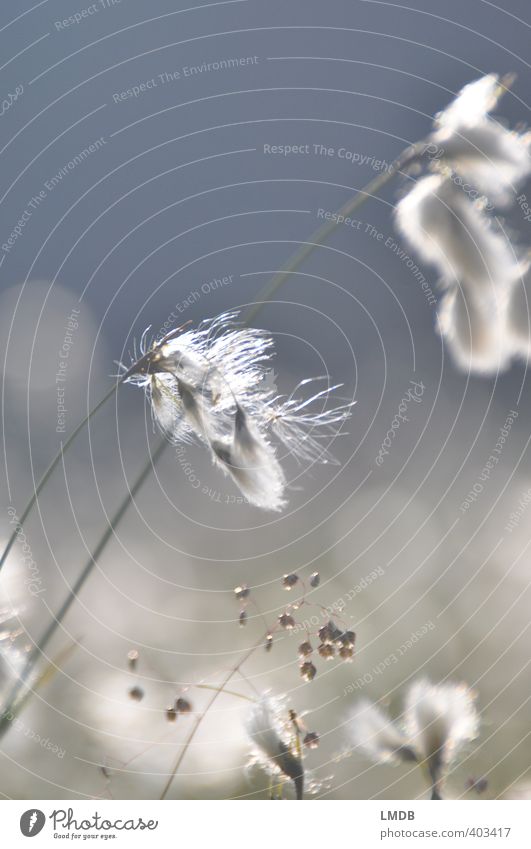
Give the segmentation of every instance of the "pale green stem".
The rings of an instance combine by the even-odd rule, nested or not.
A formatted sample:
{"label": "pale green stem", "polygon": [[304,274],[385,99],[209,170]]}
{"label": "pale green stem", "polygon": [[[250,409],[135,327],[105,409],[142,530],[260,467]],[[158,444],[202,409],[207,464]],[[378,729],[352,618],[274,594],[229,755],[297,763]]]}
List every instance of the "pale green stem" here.
{"label": "pale green stem", "polygon": [[425,146],[425,142],[419,142],[418,144],[410,146],[389,166],[388,170],[378,175],[337,211],[332,220],[316,230],[302,246],[293,255],[283,268],[275,275],[258,296],[248,312],[246,319],[247,323],[251,323],[264,304],[272,299],[275,294],[289,277],[313,251],[317,247],[323,244],[326,240],[339,226],[338,220],[342,215],[344,219],[349,216],[373,196],[398,173],[403,166],[417,158]]}

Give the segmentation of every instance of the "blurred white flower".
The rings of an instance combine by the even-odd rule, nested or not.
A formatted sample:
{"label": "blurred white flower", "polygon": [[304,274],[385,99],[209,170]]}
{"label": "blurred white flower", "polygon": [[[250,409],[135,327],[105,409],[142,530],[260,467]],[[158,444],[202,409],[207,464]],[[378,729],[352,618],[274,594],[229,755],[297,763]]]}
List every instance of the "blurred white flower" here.
{"label": "blurred white flower", "polygon": [[520,801],[527,800],[531,800],[531,782],[528,780],[524,780],[515,783],[505,790],[503,794],[499,798],[506,800],[516,800]]}
{"label": "blurred white flower", "polygon": [[531,270],[527,269],[521,280],[516,283],[510,292],[507,316],[507,323],[510,345],[514,354],[519,355],[527,359],[531,354]]}
{"label": "blurred white flower", "polygon": [[480,78],[464,86],[450,104],[436,116],[435,122],[438,127],[454,131],[460,127],[469,127],[480,123],[492,109],[496,106],[502,91],[497,74],[491,73]]}
{"label": "blurred white flower", "polygon": [[410,761],[415,761],[416,757],[405,734],[379,707],[368,700],[362,700],[356,706],[350,717],[348,728],[352,741],[356,747],[361,749],[370,759],[376,762],[389,762],[394,763]]}
{"label": "blurred white flower", "polygon": [[[144,388],[151,403],[154,419],[165,435],[175,443],[196,439],[209,447],[214,463],[232,478],[250,503],[265,509],[279,511],[285,506],[286,479],[270,438],[275,436],[295,458],[313,462],[329,462],[332,458],[322,440],[333,440],[350,414],[351,402],[326,410],[326,400],[337,387],[329,387],[305,398],[285,397],[277,394],[270,363],[274,347],[272,338],[264,331],[236,326],[237,312],[231,312],[202,322],[198,328],[184,332],[179,328],[147,346],[145,333],[140,344],[141,355],[124,374],[126,380]],[[306,380],[300,383],[297,390],[311,382]]]}
{"label": "blurred white flower", "polygon": [[255,505],[266,509],[279,510],[286,504],[283,495],[286,483],[284,475],[273,448],[264,436],[252,422],[241,407],[237,406],[234,422],[234,429],[229,442],[215,441],[210,443],[218,463],[225,472],[230,475],[246,498]]}
{"label": "blurred white flower", "polygon": [[498,203],[506,203],[511,200],[517,187],[531,172],[531,134],[510,131],[487,115],[494,108],[505,87],[496,74],[489,74],[464,87],[452,103],[436,117],[436,130],[429,139],[436,152],[436,160],[445,164],[485,195]]}
{"label": "blurred white flower", "polygon": [[426,767],[433,785],[434,798],[439,797],[440,785],[452,763],[464,745],[476,737],[479,729],[479,718],[474,702],[475,696],[466,685],[445,684],[435,685],[424,679],[416,682],[411,686],[407,694],[404,715],[407,733],[412,745],[418,754],[418,758]]}
{"label": "blurred white flower", "polygon": [[304,770],[301,758],[297,757],[291,750],[287,738],[285,726],[281,719],[281,705],[269,695],[263,695],[252,705],[246,720],[246,730],[255,747],[254,756],[261,764],[264,769],[272,776],[282,774],[293,780],[295,787],[297,799],[302,799],[304,786]]}

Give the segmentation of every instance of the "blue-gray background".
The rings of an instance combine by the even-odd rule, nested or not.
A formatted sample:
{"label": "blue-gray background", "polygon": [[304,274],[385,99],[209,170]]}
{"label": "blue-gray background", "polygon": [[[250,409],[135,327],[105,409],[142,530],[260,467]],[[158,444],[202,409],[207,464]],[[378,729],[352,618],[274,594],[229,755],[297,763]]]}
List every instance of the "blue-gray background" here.
{"label": "blue-gray background", "polygon": [[[450,783],[450,795],[461,796],[468,776],[487,775],[492,798],[524,780],[529,764],[528,520],[507,532],[508,519],[530,486],[527,450],[530,406],[524,365],[488,381],[458,373],[434,330],[434,310],[408,266],[385,242],[393,237],[392,207],[405,183],[396,182],[359,209],[359,227],[340,227],[289,280],[255,321],[276,334],[275,383],[284,392],[305,377],[329,372],[357,402],[347,433],[333,447],[342,467],[317,467],[304,475],[291,463],[290,509],[279,518],[230,502],[235,492],[198,448],[187,448],[185,469],[168,450],[156,474],[143,488],[50,648],[50,658],[73,640],[80,643],[63,667],[37,694],[2,744],[0,792],[10,797],[157,796],[192,720],[166,725],[162,708],[185,683],[214,683],[264,628],[257,610],[250,608],[248,629],[239,631],[232,587],[246,581],[269,622],[287,600],[278,580],[285,571],[321,572],[323,586],[309,599],[328,606],[351,595],[343,615],[358,634],[358,655],[353,665],[321,662],[312,686],[298,677],[295,637],[279,640],[270,656],[260,651],[243,668],[256,689],[286,694],[323,741],[307,762],[322,781],[318,794],[340,798],[418,796],[426,789],[414,771],[369,766],[358,753],[344,760],[349,710],[359,696],[382,700],[398,713],[406,683],[421,674],[438,680],[466,680],[477,692],[483,733]],[[0,315],[3,360],[4,536],[9,533],[7,506],[21,512],[33,485],[59,447],[56,379],[68,316],[79,309],[64,381],[67,434],[110,385],[111,376],[149,324],[156,332],[173,313],[193,322],[254,301],[269,278],[319,225],[318,209],[336,210],[408,145],[428,133],[432,117],[466,83],[489,71],[519,75],[499,109],[510,125],[528,121],[530,15],[526,0],[411,3],[303,0],[202,3],[128,0],[95,4],[46,1],[36,4],[4,3],[0,15],[2,100],[23,89],[1,116],[1,244],[29,208],[23,232],[7,252],[2,248]],[[39,638],[156,439],[141,393],[127,386],[97,416],[39,501],[39,511],[25,527],[42,592],[30,594],[21,546],[15,548],[4,580],[26,630],[22,647]],[[245,703],[224,696],[204,723],[171,793],[194,797],[263,794],[260,781],[246,773]],[[412,379],[426,387],[380,468],[374,459]],[[479,477],[511,410],[518,412],[497,466],[468,510],[460,507]],[[126,672],[126,653],[138,647],[144,701],[132,704],[126,690],[138,681]],[[395,663],[385,662],[412,634],[430,622],[435,626]],[[187,75],[183,68],[246,57],[245,65]],[[309,154],[266,154],[263,145],[308,145]],[[509,223],[522,245],[529,241],[529,223],[516,213]],[[352,588],[379,566],[384,573],[359,593]],[[152,79],[155,83],[135,97],[116,96]],[[109,787],[97,766],[105,761],[115,768]],[[209,692],[190,690],[195,709],[201,709]],[[59,22],[89,7],[93,10],[67,28]],[[69,170],[74,157],[99,139],[95,149]],[[252,694],[249,684],[236,677],[233,689]],[[365,674],[365,684],[350,694],[346,687]],[[43,738],[60,747],[63,757],[41,744]],[[423,271],[435,293],[437,281],[430,268]],[[315,154],[313,144],[332,149],[331,155]],[[45,184],[66,167],[51,191]]]}

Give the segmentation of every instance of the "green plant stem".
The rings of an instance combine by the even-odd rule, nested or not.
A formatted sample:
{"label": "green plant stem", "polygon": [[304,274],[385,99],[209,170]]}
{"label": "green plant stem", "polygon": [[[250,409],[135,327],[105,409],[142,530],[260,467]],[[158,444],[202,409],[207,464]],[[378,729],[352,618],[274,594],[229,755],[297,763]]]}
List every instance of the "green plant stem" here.
{"label": "green plant stem", "polygon": [[77,426],[68,438],[65,443],[61,443],[61,448],[49,465],[34,489],[33,495],[28,502],[21,516],[17,518],[15,529],[12,533],[4,549],[0,558],[0,570],[1,570],[17,537],[18,529],[22,525],[29,515],[38,498],[40,493],[55,469],[79,433],[92,418],[116,392],[122,380],[117,380],[110,389]]}
{"label": "green plant stem", "polygon": [[39,660],[49,642],[92,572],[99,558],[113,535],[116,528],[124,516],[129,506],[154,467],[162,455],[167,444],[166,440],[161,440],[149,458],[149,462],[144,466],[115,513],[111,518],[105,531],[74,584],[70,590],[60,609],[30,653],[26,664],[20,676],[16,681],[6,701],[7,706],[2,712],[0,719],[0,738],[9,724],[5,714],[16,714],[18,702],[24,699],[23,691],[34,667]]}

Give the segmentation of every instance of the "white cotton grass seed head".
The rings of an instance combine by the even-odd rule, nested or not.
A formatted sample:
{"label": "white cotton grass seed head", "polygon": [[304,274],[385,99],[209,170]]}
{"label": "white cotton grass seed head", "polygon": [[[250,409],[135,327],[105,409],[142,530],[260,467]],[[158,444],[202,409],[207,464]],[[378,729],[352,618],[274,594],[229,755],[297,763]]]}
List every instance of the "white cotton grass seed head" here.
{"label": "white cotton grass seed head", "polygon": [[437,315],[438,329],[445,341],[455,364],[464,371],[485,374],[495,374],[507,368],[510,362],[511,351],[508,345],[505,329],[506,323],[506,305],[505,300],[497,302],[494,297],[478,297],[475,292],[468,293],[463,287],[459,286],[447,291],[440,300]]}
{"label": "white cotton grass seed head", "polygon": [[463,130],[446,139],[438,133],[431,138],[440,152],[440,160],[459,175],[464,181],[473,186],[497,205],[504,206],[514,199],[517,188],[531,174],[531,134],[527,132],[522,134],[508,130],[493,121],[488,121],[479,126]]}
{"label": "white cotton grass seed head", "polygon": [[294,781],[297,798],[302,800],[304,784],[304,771],[302,760],[292,752],[282,715],[287,715],[282,700],[278,700],[265,693],[254,702],[246,718],[245,727],[254,747],[252,755],[254,762],[259,762],[262,767],[268,774],[273,776],[283,775]]}
{"label": "white cotton grass seed head", "polygon": [[430,175],[419,180],[413,189],[397,204],[395,212],[398,229],[412,248],[426,262],[436,266],[446,286],[459,285],[478,289],[483,293],[510,286],[520,276],[522,268],[509,241],[480,210],[479,206],[469,201],[461,190],[443,175]]}
{"label": "white cotton grass seed head", "polygon": [[365,756],[377,763],[394,763],[414,761],[415,755],[409,744],[408,738],[398,725],[392,721],[386,713],[377,705],[365,699],[359,701],[350,715],[348,726],[351,741],[355,749],[362,751]]}
{"label": "white cotton grass seed head", "polygon": [[327,387],[301,397],[299,393],[312,382],[308,380],[300,381],[296,393],[286,396],[277,395],[270,363],[274,350],[273,340],[265,331],[238,325],[238,312],[230,312],[202,322],[196,329],[177,328],[160,339],[147,343],[147,333],[142,336],[139,356],[123,375],[126,381],[144,388],[151,405],[154,420],[168,439],[175,443],[198,441],[208,448],[216,465],[233,480],[251,505],[278,512],[286,505],[285,493],[287,481],[278,457],[274,439],[299,461],[327,463],[333,461],[327,445],[335,438],[350,415],[353,402],[345,402],[336,407],[326,408],[327,401],[338,386]]}
{"label": "white cotton grass seed head", "polygon": [[531,134],[512,131],[488,116],[505,87],[495,74],[490,74],[464,87],[452,103],[436,117],[434,133],[430,137],[429,153],[434,153],[436,164],[442,163],[458,174],[463,179],[497,204],[505,204],[512,200],[517,186],[531,174]]}
{"label": "white cotton grass seed head", "polygon": [[446,684],[435,685],[426,679],[422,679],[413,683],[407,692],[404,716],[406,731],[412,746],[418,754],[419,761],[423,762],[435,787],[443,780],[448,770],[464,746],[478,735],[479,727],[479,718],[474,702],[475,696],[465,684]]}
{"label": "white cotton grass seed head", "polygon": [[331,441],[337,434],[339,429],[349,416],[354,402],[348,402],[330,409],[325,408],[326,402],[332,393],[341,388],[341,385],[329,386],[308,397],[299,397],[299,393],[305,386],[326,380],[326,376],[302,380],[289,396],[275,396],[268,403],[269,417],[268,422],[273,432],[298,462],[336,464],[337,462],[328,449],[326,443]]}

